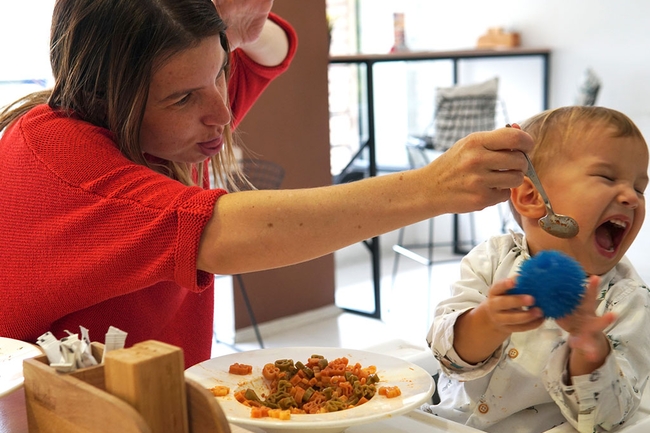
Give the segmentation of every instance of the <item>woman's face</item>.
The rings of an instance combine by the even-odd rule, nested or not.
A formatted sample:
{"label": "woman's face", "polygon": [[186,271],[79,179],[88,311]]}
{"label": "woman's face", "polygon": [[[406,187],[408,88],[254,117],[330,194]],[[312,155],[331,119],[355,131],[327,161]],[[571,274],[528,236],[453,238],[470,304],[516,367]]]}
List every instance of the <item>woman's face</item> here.
{"label": "woman's face", "polygon": [[196,46],[173,55],[159,68],[153,73],[140,134],[140,142],[143,152],[165,160],[182,163],[199,163],[217,154],[222,148],[224,140],[224,128],[231,120],[230,111],[228,103],[225,67],[227,55],[221,46],[219,36],[204,39]]}

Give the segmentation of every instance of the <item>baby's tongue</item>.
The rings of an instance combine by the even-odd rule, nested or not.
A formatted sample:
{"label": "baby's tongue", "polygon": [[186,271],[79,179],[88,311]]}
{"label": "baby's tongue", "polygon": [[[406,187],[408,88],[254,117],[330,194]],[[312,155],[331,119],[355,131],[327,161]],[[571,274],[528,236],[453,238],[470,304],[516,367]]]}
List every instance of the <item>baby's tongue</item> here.
{"label": "baby's tongue", "polygon": [[609,229],[608,229],[605,224],[600,226],[596,230],[596,240],[599,246],[607,250],[613,250],[614,246],[611,233]]}

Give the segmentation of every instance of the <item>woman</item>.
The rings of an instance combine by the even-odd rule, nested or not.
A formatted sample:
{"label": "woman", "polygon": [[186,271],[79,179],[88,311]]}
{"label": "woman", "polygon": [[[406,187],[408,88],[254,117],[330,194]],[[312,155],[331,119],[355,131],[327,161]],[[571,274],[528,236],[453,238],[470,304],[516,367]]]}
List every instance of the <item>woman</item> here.
{"label": "woman", "polygon": [[[216,178],[225,183],[232,174],[231,125],[242,117],[269,80],[286,67],[296,44],[292,29],[278,18],[271,17],[284,31],[269,27],[266,18],[273,2],[265,0],[218,1],[223,20],[210,0],[92,0],[57,0],[53,17],[51,54],[55,83],[52,93],[38,94],[1,117],[0,204],[7,213],[0,234],[3,240],[0,283],[4,294],[0,309],[0,335],[31,341],[49,330],[59,337],[81,325],[100,335],[111,324],[129,333],[128,344],[152,338],[183,347],[187,366],[210,357],[213,307],[213,273],[234,274],[278,267],[313,259],[342,247],[442,213],[474,211],[508,198],[508,188],[521,184],[526,163],[521,152],[532,148],[529,136],[512,128],[467,137],[426,168],[342,185],[300,190],[248,191],[229,194],[220,189],[203,189],[209,158]],[[265,46],[269,35],[284,34],[284,47],[276,51]],[[225,21],[231,24],[229,38],[241,46],[230,56]],[[270,61],[240,51],[256,47],[271,57]]]}

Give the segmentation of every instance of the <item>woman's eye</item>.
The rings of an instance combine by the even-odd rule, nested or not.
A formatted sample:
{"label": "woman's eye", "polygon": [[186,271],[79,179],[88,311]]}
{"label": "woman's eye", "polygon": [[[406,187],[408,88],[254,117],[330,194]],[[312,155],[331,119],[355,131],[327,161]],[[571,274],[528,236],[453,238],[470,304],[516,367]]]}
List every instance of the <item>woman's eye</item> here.
{"label": "woman's eye", "polygon": [[191,96],[191,94],[188,94],[186,95],[175,103],[175,105],[180,106],[185,105],[189,100]]}

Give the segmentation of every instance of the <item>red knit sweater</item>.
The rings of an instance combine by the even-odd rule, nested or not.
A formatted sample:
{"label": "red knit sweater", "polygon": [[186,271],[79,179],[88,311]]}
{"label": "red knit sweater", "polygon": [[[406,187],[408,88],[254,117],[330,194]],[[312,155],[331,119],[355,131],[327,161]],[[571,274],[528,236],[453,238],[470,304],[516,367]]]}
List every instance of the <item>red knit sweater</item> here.
{"label": "red knit sweater", "polygon": [[[128,160],[119,152],[108,131],[85,122],[64,116],[43,105],[33,109],[8,128],[0,139],[0,205],[2,211],[0,257],[0,335],[32,342],[47,330],[61,338],[67,330],[78,333],[80,325],[89,328],[91,339],[102,342],[110,324],[128,332],[127,346],[148,339],[160,340],[183,348],[187,367],[210,357],[213,325],[214,279],[212,274],[197,271],[196,264],[199,241],[203,228],[211,216],[216,201],[225,191],[189,187]],[[287,59],[278,67],[266,68],[255,63],[238,50],[232,54],[233,73],[229,86],[234,119],[240,120],[271,80],[286,70],[295,52],[297,41],[295,32],[284,20],[271,16],[288,32],[291,50]]]}

